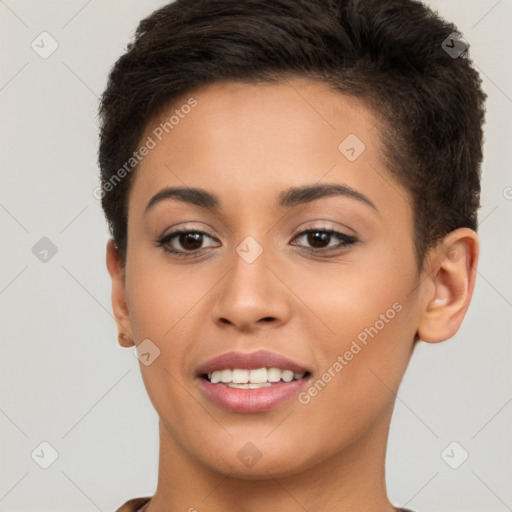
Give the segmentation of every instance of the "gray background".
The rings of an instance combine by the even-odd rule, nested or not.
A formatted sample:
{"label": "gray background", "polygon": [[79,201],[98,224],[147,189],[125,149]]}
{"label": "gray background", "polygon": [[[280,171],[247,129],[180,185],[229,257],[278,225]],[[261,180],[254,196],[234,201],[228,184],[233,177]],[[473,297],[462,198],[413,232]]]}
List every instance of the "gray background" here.
{"label": "gray background", "polygon": [[[110,281],[105,265],[106,222],[92,190],[98,185],[97,152],[97,100],[104,87],[107,71],[124,49],[139,20],[166,2],[134,0],[44,1],[0,0],[0,106],[1,176],[0,199],[1,256],[0,267],[1,351],[0,364],[1,394],[0,512],[113,511],[129,498],[153,494],[156,488],[158,455],[157,416],[144,389],[137,360],[130,349],[119,348],[110,303]],[[511,170],[512,100],[511,46],[512,0],[488,1],[449,0],[428,2],[457,26],[471,46],[471,55],[482,74],[488,101],[480,233],[482,248],[474,299],[460,332],[451,340],[437,345],[419,344],[399,391],[388,447],[387,478],[390,500],[419,512],[452,511],[512,511],[511,460],[512,388],[511,384],[512,270],[512,177]],[[40,57],[30,46],[43,30],[49,32],[60,46],[47,60]],[[58,248],[44,263],[31,250],[45,236]],[[58,452],[58,459],[46,470],[39,465],[51,462],[49,449],[39,444],[46,441]],[[457,470],[449,466],[459,464],[465,450],[470,456]]]}

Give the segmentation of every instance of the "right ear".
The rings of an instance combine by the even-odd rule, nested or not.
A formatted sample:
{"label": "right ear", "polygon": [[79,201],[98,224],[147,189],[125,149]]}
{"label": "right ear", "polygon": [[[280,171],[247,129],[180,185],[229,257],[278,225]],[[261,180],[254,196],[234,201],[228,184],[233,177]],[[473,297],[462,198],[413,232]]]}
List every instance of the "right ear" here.
{"label": "right ear", "polygon": [[125,335],[118,340],[124,347],[134,346],[133,336],[126,297],[124,274],[120,261],[118,251],[114,242],[111,238],[107,243],[106,250],[106,265],[112,281],[112,291],[111,298],[113,311],[119,333]]}

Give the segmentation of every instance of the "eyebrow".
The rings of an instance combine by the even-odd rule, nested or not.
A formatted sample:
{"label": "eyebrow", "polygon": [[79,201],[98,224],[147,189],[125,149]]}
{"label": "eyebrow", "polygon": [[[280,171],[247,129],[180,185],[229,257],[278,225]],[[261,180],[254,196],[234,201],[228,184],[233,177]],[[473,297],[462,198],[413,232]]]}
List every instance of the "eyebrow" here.
{"label": "eyebrow", "polygon": [[[278,203],[280,207],[285,207],[290,208],[299,205],[308,203],[324,197],[341,196],[357,200],[370,207],[378,213],[378,210],[376,206],[367,196],[348,186],[333,183],[309,185],[308,186],[292,187],[280,193]],[[218,211],[221,206],[221,202],[218,196],[203,189],[190,187],[166,187],[154,195],[148,203],[145,209],[145,213],[157,204],[165,200],[169,200],[173,199],[190,204],[212,211]]]}

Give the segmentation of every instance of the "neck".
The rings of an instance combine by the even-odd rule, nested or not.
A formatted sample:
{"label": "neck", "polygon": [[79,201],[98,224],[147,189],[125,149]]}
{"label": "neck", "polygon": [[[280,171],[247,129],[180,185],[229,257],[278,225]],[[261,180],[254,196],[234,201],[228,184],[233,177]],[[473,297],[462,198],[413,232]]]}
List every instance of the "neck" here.
{"label": "neck", "polygon": [[260,512],[264,510],[278,510],[282,512],[346,512],[364,511],[397,512],[387,498],[385,479],[385,455],[392,407],[368,431],[339,452],[331,454],[314,463],[305,471],[278,478],[268,474],[268,478],[251,480],[217,472],[194,459],[172,438],[160,420],[160,446],[159,473],[157,490],[145,512],[204,512]]}

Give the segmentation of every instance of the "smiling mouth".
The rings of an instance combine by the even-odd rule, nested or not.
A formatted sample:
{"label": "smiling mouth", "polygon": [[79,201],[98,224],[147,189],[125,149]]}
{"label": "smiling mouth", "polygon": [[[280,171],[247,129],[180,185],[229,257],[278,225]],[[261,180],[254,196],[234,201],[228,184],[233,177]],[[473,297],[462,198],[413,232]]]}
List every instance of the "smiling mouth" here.
{"label": "smiling mouth", "polygon": [[246,389],[258,389],[282,383],[287,383],[303,379],[305,377],[309,377],[310,372],[296,373],[291,370],[274,367],[267,368],[264,367],[255,369],[228,368],[221,370],[217,370],[200,376],[212,384],[216,384],[231,388]]}

